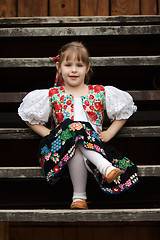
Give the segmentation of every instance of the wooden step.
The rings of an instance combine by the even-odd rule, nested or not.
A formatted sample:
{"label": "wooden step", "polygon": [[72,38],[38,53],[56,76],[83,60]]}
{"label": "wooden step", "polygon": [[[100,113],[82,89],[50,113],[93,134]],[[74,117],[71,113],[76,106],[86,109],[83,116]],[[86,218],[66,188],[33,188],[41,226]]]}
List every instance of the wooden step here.
{"label": "wooden step", "polygon": [[[43,173],[41,167],[0,167],[0,179],[4,178],[7,179],[38,179],[45,178]],[[160,177],[160,165],[138,165],[138,176],[141,177]]]}
{"label": "wooden step", "polygon": [[67,25],[98,25],[128,25],[135,25],[160,24],[160,16],[155,16],[157,15],[151,16],[143,16],[137,15],[139,16],[106,16],[108,17],[102,16],[85,16],[77,17],[73,16],[62,17],[64,16],[58,17],[20,17],[4,18],[0,18],[0,26],[3,27],[22,26],[20,27],[29,26],[46,26]]}
{"label": "wooden step", "polygon": [[[134,91],[126,91],[132,96],[135,101],[153,101],[160,100],[160,90],[136,90]],[[0,92],[0,103],[21,103],[22,100],[28,92]]]}
{"label": "wooden step", "polygon": [[159,35],[160,33],[160,26],[158,25],[148,25],[146,26],[98,26],[91,27],[93,26],[87,27],[36,27],[12,28],[0,28],[0,37],[5,37],[9,38],[14,37],[31,37],[29,38],[38,37],[57,37],[78,36],[111,36],[140,35]]}
{"label": "wooden step", "polygon": [[[128,66],[132,67],[135,66],[139,67],[140,66],[160,66],[160,56],[124,56],[120,57],[92,57],[90,58],[91,64],[91,66],[96,67],[121,67]],[[22,68],[20,67],[31,68],[52,67],[55,67],[55,64],[50,61],[50,58],[0,58],[0,68]]]}
{"label": "wooden step", "polygon": [[109,210],[111,209],[95,210],[65,210],[61,209],[61,210],[40,209],[24,210],[26,209],[21,210],[15,209],[17,210],[0,210],[0,221],[3,222],[139,222],[160,221],[160,209],[158,208],[156,209],[115,209]]}
{"label": "wooden step", "polygon": [[[120,131],[115,137],[116,138],[134,138],[153,137],[160,137],[160,126],[138,126],[136,127],[123,127]],[[27,128],[0,128],[0,139],[40,139],[40,136],[39,136],[32,131],[31,129]],[[104,129],[106,129],[105,127]]]}

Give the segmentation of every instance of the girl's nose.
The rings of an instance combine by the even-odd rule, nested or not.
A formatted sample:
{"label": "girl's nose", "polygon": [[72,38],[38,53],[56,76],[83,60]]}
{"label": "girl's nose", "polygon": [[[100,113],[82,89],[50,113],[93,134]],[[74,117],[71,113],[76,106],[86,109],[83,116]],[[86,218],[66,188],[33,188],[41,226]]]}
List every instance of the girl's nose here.
{"label": "girl's nose", "polygon": [[76,72],[77,70],[76,66],[73,66],[72,68],[72,72]]}

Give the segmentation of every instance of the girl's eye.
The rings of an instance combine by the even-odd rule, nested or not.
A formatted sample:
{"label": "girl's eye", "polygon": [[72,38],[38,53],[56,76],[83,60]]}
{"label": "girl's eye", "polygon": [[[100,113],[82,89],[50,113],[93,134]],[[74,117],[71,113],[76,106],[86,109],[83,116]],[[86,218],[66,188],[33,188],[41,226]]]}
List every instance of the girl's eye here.
{"label": "girl's eye", "polygon": [[79,67],[83,67],[83,64],[78,64],[77,66]]}

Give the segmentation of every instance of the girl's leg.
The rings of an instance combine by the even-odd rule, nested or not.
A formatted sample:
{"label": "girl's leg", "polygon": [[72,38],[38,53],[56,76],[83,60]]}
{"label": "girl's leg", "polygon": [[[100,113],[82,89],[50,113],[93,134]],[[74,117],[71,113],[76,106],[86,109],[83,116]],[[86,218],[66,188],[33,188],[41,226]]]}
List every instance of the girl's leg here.
{"label": "girl's leg", "polygon": [[82,143],[79,143],[78,147],[86,158],[94,164],[100,172],[101,174],[105,175],[106,179],[108,182],[109,183],[111,182],[121,174],[121,173],[120,169],[116,168],[105,158],[99,153],[98,152],[86,149],[83,147]]}
{"label": "girl's leg", "polygon": [[83,156],[78,147],[74,156],[68,163],[68,166],[71,179],[73,186],[73,202],[75,201],[79,201],[82,199],[86,199],[86,193],[87,175],[87,170],[85,166]]}

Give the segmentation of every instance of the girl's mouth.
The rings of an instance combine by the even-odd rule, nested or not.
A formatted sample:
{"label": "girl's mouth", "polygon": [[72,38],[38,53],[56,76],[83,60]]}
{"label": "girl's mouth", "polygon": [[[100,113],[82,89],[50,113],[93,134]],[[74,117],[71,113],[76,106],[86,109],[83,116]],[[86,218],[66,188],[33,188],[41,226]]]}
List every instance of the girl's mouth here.
{"label": "girl's mouth", "polygon": [[77,76],[70,76],[71,79],[77,79],[79,77]]}

